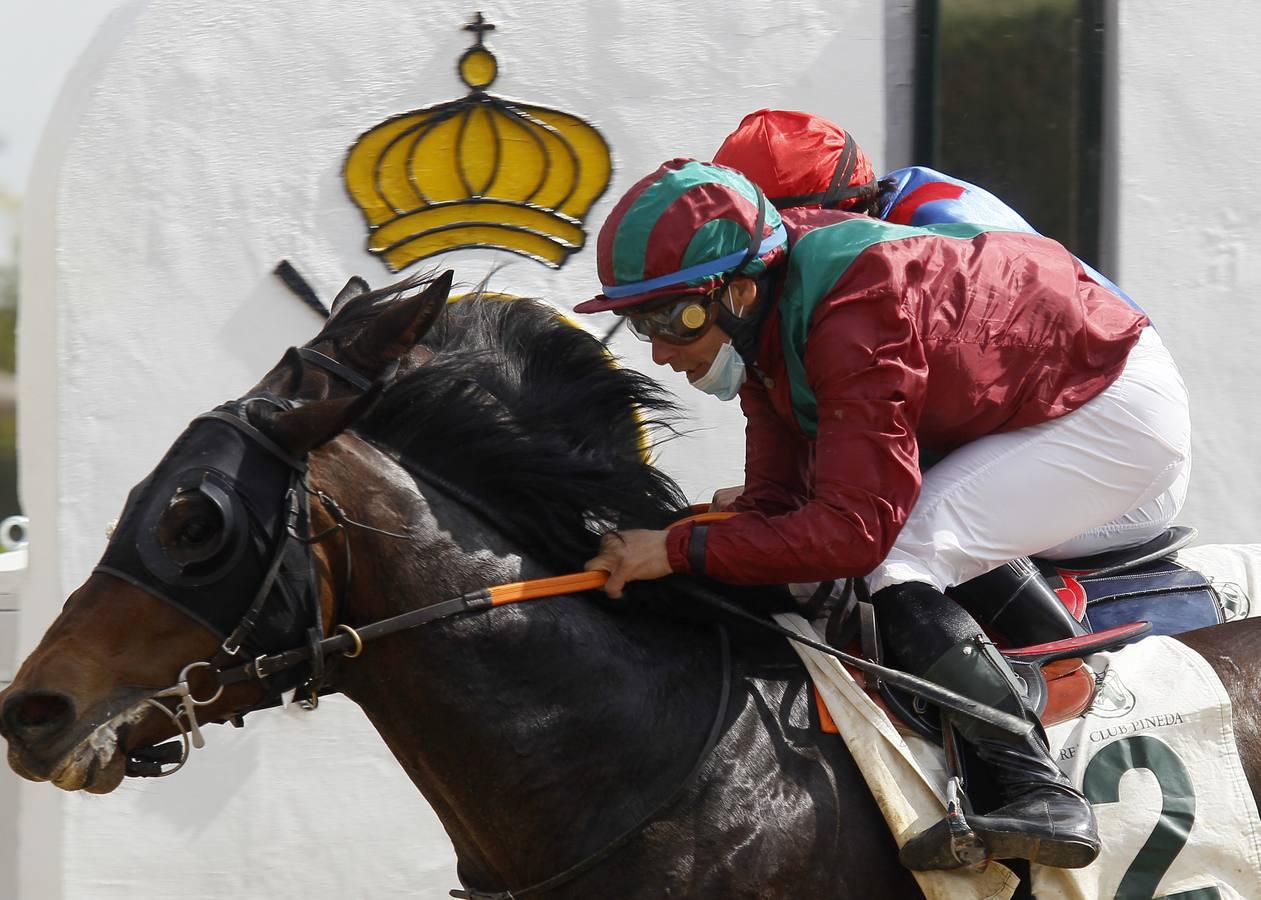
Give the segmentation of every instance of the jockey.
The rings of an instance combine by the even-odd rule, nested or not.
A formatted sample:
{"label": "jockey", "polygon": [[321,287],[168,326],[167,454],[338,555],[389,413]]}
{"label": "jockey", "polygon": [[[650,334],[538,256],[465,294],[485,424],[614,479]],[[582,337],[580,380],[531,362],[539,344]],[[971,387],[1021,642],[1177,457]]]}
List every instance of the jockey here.
{"label": "jockey", "polygon": [[[777,210],[791,207],[837,209],[863,213],[891,223],[919,226],[963,222],[983,224],[1006,230],[1037,233],[1018,213],[986,190],[926,167],[905,167],[877,180],[871,161],[850,134],[827,119],[804,112],[763,109],[747,115],[716,151],[714,162],[741,172],[760,187]],[[1017,646],[1039,644],[1085,633],[1028,558],[1006,563],[953,591],[989,626]],[[1047,557],[1061,559],[1085,556],[1140,544],[1167,526],[1185,501],[1190,465],[1183,466],[1177,479],[1164,494],[1126,516],[1044,551]],[[1080,260],[1076,260],[1088,277],[1143,312],[1116,284]],[[715,509],[724,508],[740,490],[727,488],[715,495]]]}
{"label": "jockey", "polygon": [[[867,576],[885,625],[885,644],[902,667],[982,702],[1034,720],[1011,669],[973,618],[943,592],[1017,558],[1048,549],[1141,508],[1168,488],[1188,458],[1189,420],[1183,383],[1145,316],[1090,280],[1062,246],[1038,235],[964,224],[912,228],[846,212],[817,209],[776,210],[753,183],[730,168],[677,158],[638,182],[618,203],[598,235],[597,262],[604,293],[575,307],[577,312],[615,311],[652,349],[654,361],[684,374],[694,387],[726,400],[739,396],[746,421],[745,487],[727,521],[609,534],[588,568],[609,571],[606,591],[616,598],[626,582],[685,572],[735,584],[790,583]],[[1071,868],[1090,864],[1100,849],[1091,808],[1050,759],[1043,734],[1017,738],[957,717],[955,727],[994,771],[1004,805],[970,821],[993,854]],[[905,863],[923,868],[948,864],[921,835],[903,849]],[[920,449],[948,455],[921,476]]]}

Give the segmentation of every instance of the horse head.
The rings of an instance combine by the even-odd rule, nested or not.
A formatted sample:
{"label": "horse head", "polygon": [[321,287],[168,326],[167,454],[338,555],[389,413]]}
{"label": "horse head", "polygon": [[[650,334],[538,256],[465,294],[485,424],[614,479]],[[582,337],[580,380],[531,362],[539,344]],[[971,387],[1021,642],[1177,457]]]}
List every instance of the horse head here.
{"label": "horse head", "polygon": [[[373,301],[356,285],[313,344],[287,354],[253,392],[194,419],[150,475],[133,489],[101,560],[0,697],[0,733],[9,740],[9,763],[21,775],[66,789],[108,793],[127,775],[171,774],[200,741],[200,724],[233,721],[295,688],[307,697],[338,690],[360,705],[441,818],[461,860],[461,871],[476,883],[541,880],[571,854],[590,855],[640,812],[639,787],[655,797],[685,781],[698,748],[711,746],[727,713],[729,659],[711,627],[662,623],[590,597],[572,595],[525,608],[481,603],[482,616],[449,615],[468,597],[490,601],[490,586],[575,569],[595,552],[606,527],[662,527],[686,505],[676,485],[649,463],[643,428],[670,416],[670,398],[650,377],[615,366],[603,345],[541,302],[476,296],[445,306],[445,283],[429,302]],[[531,836],[564,831],[576,838],[541,856]],[[380,625],[401,618],[442,624],[383,635]],[[589,765],[593,746],[617,748],[618,760]],[[612,818],[586,799],[618,795]],[[549,784],[557,802],[539,803],[533,784]],[[557,762],[587,761],[558,779]],[[479,754],[478,779],[468,778],[472,748]]]}
{"label": "horse head", "polygon": [[[405,356],[416,366],[429,357],[414,347],[444,310],[452,279],[450,271],[430,281],[412,280],[372,293],[356,278],[340,293],[333,314],[319,334],[302,348],[292,348],[246,396],[194,420],[150,475],[132,490],[99,567],[69,598],[61,613],[0,698],[0,734],[9,740],[9,763],[19,775],[66,789],[105,793],[118,786],[127,771],[129,752],[187,732],[193,710],[204,721],[222,721],[288,685],[243,684],[219,690],[210,677],[214,667],[202,664],[220,655],[256,601],[255,631],[240,635],[238,654],[286,649],[307,639],[306,630],[331,618],[333,601],[330,577],[342,572],[344,551],[332,507],[307,501],[306,454],[343,431],[369,407]],[[329,532],[329,540],[306,546],[289,534],[300,527],[306,536]],[[186,685],[188,698],[154,699],[176,683]]]}

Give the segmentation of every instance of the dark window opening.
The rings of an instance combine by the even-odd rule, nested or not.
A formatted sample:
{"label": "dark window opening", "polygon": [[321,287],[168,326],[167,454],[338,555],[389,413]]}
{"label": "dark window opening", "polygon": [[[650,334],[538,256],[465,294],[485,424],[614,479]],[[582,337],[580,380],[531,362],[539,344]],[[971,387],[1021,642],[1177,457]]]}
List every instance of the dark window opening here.
{"label": "dark window opening", "polygon": [[1104,0],[919,0],[917,8],[914,160],[989,190],[1018,212],[1039,231],[1062,242],[1086,262],[1098,264],[1101,238],[1099,225],[1102,147],[1104,38]]}

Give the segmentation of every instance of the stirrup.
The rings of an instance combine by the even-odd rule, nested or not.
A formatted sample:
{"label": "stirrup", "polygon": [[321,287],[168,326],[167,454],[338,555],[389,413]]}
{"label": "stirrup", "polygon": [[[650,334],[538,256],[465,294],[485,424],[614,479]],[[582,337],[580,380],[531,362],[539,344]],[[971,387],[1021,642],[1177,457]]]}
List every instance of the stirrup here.
{"label": "stirrup", "polygon": [[960,778],[956,775],[949,779],[946,786],[947,800],[946,815],[939,821],[907,842],[899,852],[899,860],[906,868],[918,871],[955,869],[965,866],[981,866],[990,858],[985,845],[966,819]]}

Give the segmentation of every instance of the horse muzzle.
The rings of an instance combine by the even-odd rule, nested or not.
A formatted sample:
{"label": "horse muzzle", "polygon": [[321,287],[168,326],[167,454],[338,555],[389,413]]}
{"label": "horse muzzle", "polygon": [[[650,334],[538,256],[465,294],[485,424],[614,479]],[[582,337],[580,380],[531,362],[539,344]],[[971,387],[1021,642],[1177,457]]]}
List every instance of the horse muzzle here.
{"label": "horse muzzle", "polygon": [[143,701],[143,694],[121,698],[109,708],[97,715],[81,719],[77,716],[75,705],[68,696],[55,692],[20,691],[8,693],[0,709],[0,734],[9,742],[8,763],[17,775],[32,781],[47,781],[66,791],[83,790],[94,793],[108,793],[118,786],[125,772],[125,755],[123,748],[126,733],[149,712]]}

